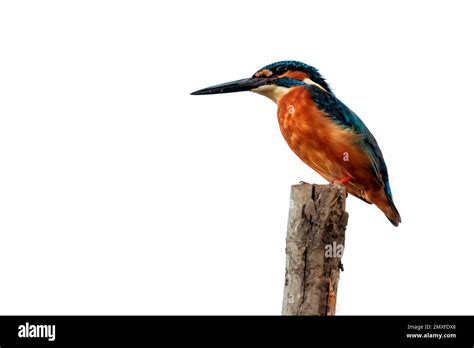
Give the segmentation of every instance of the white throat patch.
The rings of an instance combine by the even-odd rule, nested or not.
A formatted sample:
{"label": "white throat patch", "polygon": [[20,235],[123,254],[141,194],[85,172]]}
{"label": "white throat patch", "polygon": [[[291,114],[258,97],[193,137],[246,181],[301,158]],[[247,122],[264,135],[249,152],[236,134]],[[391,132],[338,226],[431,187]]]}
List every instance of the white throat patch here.
{"label": "white throat patch", "polygon": [[290,90],[289,88],[276,85],[264,85],[251,90],[251,91],[262,95],[266,97],[267,97],[273,101],[278,104],[278,102],[282,96],[283,97]]}

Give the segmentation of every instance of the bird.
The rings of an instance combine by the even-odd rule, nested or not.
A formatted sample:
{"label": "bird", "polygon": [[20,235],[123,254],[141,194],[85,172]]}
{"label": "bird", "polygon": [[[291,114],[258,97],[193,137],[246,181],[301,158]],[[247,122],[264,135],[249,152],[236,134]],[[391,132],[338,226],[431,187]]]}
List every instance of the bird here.
{"label": "bird", "polygon": [[390,187],[388,171],[382,152],[375,138],[360,118],[336,96],[317,68],[298,61],[286,60],[266,65],[248,78],[220,84],[194,91],[191,95],[206,95],[250,91],[265,96],[277,104],[277,118],[282,135],[293,152],[306,164],[330,183],[345,185],[348,193],[368,203],[377,206],[394,226],[398,226],[401,221],[401,217],[395,205]]}

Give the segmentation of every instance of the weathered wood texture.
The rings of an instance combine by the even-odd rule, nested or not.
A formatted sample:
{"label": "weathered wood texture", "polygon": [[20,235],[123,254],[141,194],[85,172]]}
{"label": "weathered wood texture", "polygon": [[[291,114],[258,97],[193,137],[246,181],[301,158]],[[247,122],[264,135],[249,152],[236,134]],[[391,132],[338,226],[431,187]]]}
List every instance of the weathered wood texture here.
{"label": "weathered wood texture", "polygon": [[336,299],[340,268],[342,268],[341,259],[344,246],[345,232],[348,219],[348,214],[345,210],[346,191],[344,185],[321,185],[301,184],[292,186],[291,191],[286,248],[286,270],[282,315],[335,315]]}

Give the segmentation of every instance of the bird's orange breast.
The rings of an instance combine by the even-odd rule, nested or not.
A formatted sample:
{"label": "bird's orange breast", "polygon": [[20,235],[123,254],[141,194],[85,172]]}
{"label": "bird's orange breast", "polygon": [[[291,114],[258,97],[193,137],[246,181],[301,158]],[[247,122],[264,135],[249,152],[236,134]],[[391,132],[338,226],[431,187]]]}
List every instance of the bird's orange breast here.
{"label": "bird's orange breast", "polygon": [[295,154],[309,166],[329,181],[337,180],[348,176],[355,179],[348,189],[358,196],[363,196],[364,187],[370,185],[367,168],[370,168],[370,159],[357,145],[359,135],[340,126],[318,108],[305,86],[299,86],[293,88],[278,101],[278,119],[281,131],[286,141]]}

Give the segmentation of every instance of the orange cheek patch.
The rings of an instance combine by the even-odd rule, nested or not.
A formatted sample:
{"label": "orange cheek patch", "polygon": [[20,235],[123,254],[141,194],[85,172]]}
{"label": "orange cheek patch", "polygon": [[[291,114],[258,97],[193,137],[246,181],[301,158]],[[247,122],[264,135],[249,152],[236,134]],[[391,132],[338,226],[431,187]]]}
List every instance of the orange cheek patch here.
{"label": "orange cheek patch", "polygon": [[286,77],[302,81],[309,77],[309,74],[306,73],[301,71],[289,71],[282,75],[282,77]]}
{"label": "orange cheek patch", "polygon": [[255,74],[256,79],[257,78],[262,77],[268,77],[272,76],[272,72],[270,70],[266,69],[259,71]]}

